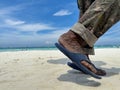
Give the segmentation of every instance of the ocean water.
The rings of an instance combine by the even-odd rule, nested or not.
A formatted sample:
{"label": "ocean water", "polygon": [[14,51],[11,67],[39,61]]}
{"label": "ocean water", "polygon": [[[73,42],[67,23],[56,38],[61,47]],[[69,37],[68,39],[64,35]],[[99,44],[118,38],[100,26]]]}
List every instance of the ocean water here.
{"label": "ocean water", "polygon": [[[57,50],[57,48],[55,47],[20,47],[16,48],[0,48],[0,52],[1,52],[14,51],[12,52],[17,51],[25,51],[38,50]],[[109,45],[105,45],[107,46],[97,46],[93,47],[96,49],[105,48],[120,48],[120,46],[117,46],[113,45],[115,46]]]}
{"label": "ocean water", "polygon": [[19,47],[15,48],[0,48],[0,52],[1,52],[14,51],[12,52],[17,51],[25,51],[38,50],[57,50],[57,48],[55,47]]}

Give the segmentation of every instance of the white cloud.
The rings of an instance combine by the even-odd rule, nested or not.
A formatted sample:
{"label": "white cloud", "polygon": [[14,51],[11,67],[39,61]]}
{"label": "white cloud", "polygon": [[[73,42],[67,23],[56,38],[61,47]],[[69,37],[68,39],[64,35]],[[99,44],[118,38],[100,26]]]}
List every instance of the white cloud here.
{"label": "white cloud", "polygon": [[25,21],[16,20],[6,19],[5,22],[6,24],[11,25],[20,25],[25,23]]}
{"label": "white cloud", "polygon": [[65,9],[61,10],[53,14],[53,16],[60,16],[71,15],[73,13],[68,10],[63,10]]}
{"label": "white cloud", "polygon": [[55,28],[47,24],[38,23],[34,23],[32,24],[25,24],[17,26],[16,29],[24,31],[33,31],[44,30],[48,29],[47,30],[55,29]]}
{"label": "white cloud", "polygon": [[6,20],[4,20],[4,25],[0,25],[0,27],[8,27],[12,29],[15,29],[21,31],[33,31],[36,32],[34,31],[45,30],[52,30],[57,29],[49,24],[39,23],[28,23],[24,21],[20,20],[4,19]]}

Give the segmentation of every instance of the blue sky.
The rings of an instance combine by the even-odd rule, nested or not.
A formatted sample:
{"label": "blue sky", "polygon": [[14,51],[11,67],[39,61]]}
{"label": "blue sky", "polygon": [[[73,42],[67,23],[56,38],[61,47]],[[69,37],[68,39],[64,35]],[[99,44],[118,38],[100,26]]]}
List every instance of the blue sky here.
{"label": "blue sky", "polygon": [[[0,47],[33,47],[48,46],[52,46],[57,40],[60,35],[65,32],[69,30],[72,25],[77,22],[79,14],[79,11],[77,7],[76,0],[60,0],[62,1],[56,0],[0,0]],[[115,25],[96,42],[96,46],[97,45],[115,44],[120,45],[120,22],[119,22]]]}

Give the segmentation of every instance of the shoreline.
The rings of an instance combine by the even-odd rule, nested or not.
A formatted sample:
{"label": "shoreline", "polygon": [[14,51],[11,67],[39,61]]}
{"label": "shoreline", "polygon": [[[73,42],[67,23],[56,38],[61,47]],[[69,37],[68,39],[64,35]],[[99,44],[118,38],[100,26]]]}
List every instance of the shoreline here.
{"label": "shoreline", "polygon": [[[17,48],[2,48],[1,50],[0,48],[0,52],[11,52],[24,51],[45,51],[52,50],[50,51],[54,50],[52,51],[57,50],[59,49],[56,48],[28,48],[30,49],[25,48],[27,49],[23,48],[18,49],[20,48],[15,49]],[[120,49],[119,47],[97,47],[99,48],[95,47],[94,49]]]}

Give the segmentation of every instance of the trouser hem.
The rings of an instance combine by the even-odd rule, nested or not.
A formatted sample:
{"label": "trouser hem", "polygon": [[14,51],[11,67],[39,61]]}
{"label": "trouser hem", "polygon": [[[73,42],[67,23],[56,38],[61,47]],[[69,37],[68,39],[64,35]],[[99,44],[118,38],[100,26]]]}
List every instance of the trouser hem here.
{"label": "trouser hem", "polygon": [[98,39],[95,35],[91,32],[82,24],[78,22],[71,28],[71,31],[75,32],[77,34],[86,41],[87,44],[91,47],[93,47],[95,43]]}

